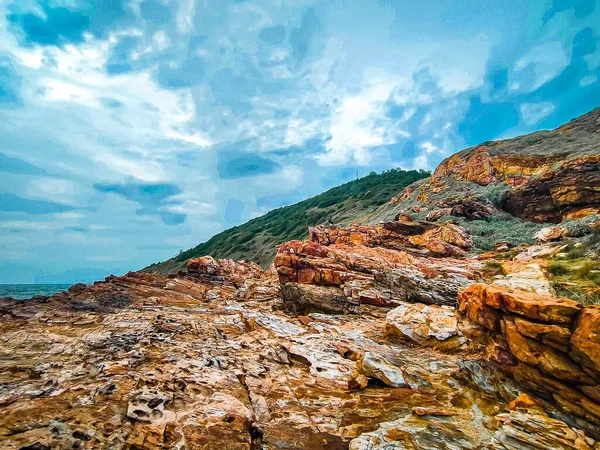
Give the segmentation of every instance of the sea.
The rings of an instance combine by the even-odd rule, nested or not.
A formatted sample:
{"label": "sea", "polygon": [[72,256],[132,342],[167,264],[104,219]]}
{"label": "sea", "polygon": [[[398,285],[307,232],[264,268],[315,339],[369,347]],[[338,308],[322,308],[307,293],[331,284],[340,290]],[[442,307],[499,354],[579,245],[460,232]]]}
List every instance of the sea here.
{"label": "sea", "polygon": [[27,299],[37,295],[41,295],[48,296],[58,292],[66,291],[71,285],[69,284],[0,284],[0,298],[5,297],[11,297],[17,299]]}

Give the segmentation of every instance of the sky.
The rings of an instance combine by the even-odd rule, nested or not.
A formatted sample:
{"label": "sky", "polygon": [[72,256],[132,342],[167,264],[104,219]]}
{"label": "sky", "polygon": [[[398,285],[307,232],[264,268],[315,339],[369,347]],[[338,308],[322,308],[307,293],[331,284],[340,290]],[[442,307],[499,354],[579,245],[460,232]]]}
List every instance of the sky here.
{"label": "sky", "polygon": [[207,240],[217,232],[284,205],[294,203],[369,172],[393,168],[433,170],[442,159],[466,147],[486,141],[557,126],[600,105],[600,0],[419,0],[260,0],[0,0],[0,283],[31,283],[42,273],[47,281],[96,276],[138,269]]}

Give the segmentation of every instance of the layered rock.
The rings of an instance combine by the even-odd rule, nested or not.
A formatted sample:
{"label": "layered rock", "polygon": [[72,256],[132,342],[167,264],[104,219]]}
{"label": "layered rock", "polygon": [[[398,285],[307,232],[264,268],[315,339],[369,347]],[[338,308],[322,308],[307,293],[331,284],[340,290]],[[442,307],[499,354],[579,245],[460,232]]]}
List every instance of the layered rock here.
{"label": "layered rock", "polygon": [[419,235],[408,234],[423,231],[419,224],[398,222],[371,227],[340,228],[336,227],[315,227],[310,230],[311,241],[293,241],[282,244],[278,248],[275,265],[282,288],[284,304],[288,309],[300,314],[314,310],[332,312],[357,312],[361,304],[392,306],[402,301],[454,305],[458,289],[472,282],[474,275],[467,260],[456,258],[434,258],[432,248],[436,248],[438,253],[464,254],[462,248],[466,248],[473,243],[462,228],[450,224],[440,227],[425,225],[426,231]]}
{"label": "layered rock", "polygon": [[216,260],[210,256],[188,260],[187,266],[186,279],[205,284],[219,287],[221,291],[229,289],[232,295],[235,295],[238,300],[263,298],[268,299],[278,295],[279,286],[276,280],[276,273],[272,267],[265,271],[255,263],[247,263],[243,261],[235,262],[228,259]]}
{"label": "layered rock", "polygon": [[[76,285],[68,293],[25,301],[3,301],[0,305],[0,447],[4,449],[104,448],[121,449],[264,449],[347,448],[353,439],[360,439],[389,422],[398,420],[413,411],[423,432],[440,440],[452,440],[457,428],[464,429],[476,442],[489,442],[495,430],[472,420],[474,414],[496,407],[504,411],[507,402],[482,396],[477,387],[448,382],[463,373],[463,368],[453,357],[393,343],[386,338],[384,327],[386,309],[362,305],[362,315],[312,315],[293,318],[279,311],[280,297],[239,299],[232,291],[231,280],[205,280],[132,273],[90,286]],[[349,389],[349,382],[361,368],[368,383]],[[437,414],[450,414],[451,425],[437,426]]]}
{"label": "layered rock", "polygon": [[440,202],[436,205],[437,209],[430,211],[426,216],[426,221],[436,221],[448,216],[460,217],[464,217],[468,220],[486,220],[490,217],[500,212],[496,208],[490,201],[482,200],[477,200],[470,198],[462,198],[460,199],[451,199]]}
{"label": "layered rock", "polygon": [[[422,213],[434,221],[448,215],[457,215],[469,218],[470,208],[459,207],[464,200],[485,204],[488,198],[494,201],[499,208],[515,216],[538,222],[559,222],[566,219],[577,219],[600,212],[600,174],[598,150],[600,143],[600,108],[596,109],[552,131],[543,131],[510,139],[490,142],[464,150],[442,161],[430,178],[415,183],[394,197],[397,201],[381,207],[372,217],[376,221],[385,220],[399,213],[410,211]],[[487,216],[488,211],[475,211],[476,219]]]}
{"label": "layered rock", "polygon": [[435,347],[439,349],[455,350],[467,341],[459,330],[456,310],[448,306],[426,305],[420,303],[412,304],[405,303],[397,307],[388,313],[386,317],[386,334],[393,339],[414,344]]}
{"label": "layered rock", "polygon": [[559,222],[565,217],[571,218],[594,213],[600,205],[600,155],[591,155],[586,157],[565,161],[557,168],[549,167],[533,179],[515,189],[509,194],[503,207],[509,213],[529,220],[541,222]]}
{"label": "layered rock", "polygon": [[582,429],[595,438],[600,437],[600,386],[600,344],[600,306],[583,306],[579,302],[517,290],[478,284],[473,284],[459,294],[459,311],[471,321],[487,330],[489,356],[496,361],[521,384],[544,398],[554,401],[565,414],[567,422]]}

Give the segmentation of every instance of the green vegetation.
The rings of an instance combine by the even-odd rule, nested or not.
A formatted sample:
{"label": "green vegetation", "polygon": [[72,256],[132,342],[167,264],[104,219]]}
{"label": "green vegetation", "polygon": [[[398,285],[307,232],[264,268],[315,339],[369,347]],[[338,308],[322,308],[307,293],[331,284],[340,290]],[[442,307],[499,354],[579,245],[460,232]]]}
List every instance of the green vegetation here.
{"label": "green vegetation", "polygon": [[408,185],[431,174],[424,171],[405,171],[393,169],[379,174],[372,172],[367,176],[331,189],[321,194],[293,205],[275,209],[242,225],[231,228],[216,235],[206,242],[184,252],[167,261],[148,266],[144,271],[158,271],[162,273],[173,273],[185,268],[186,261],[192,258],[208,255],[218,258],[230,258],[236,260],[254,261],[265,267],[271,262],[275,254],[275,246],[289,240],[306,238],[308,227],[327,222],[330,217],[337,224],[347,224],[363,217],[391,199]]}
{"label": "green vegetation", "polygon": [[494,250],[496,242],[507,242],[513,246],[521,244],[534,244],[533,235],[545,225],[526,221],[515,217],[505,213],[501,213],[490,217],[487,221],[469,221],[464,218],[457,218],[458,223],[462,226],[472,235],[474,243],[474,251],[477,253]]}
{"label": "green vegetation", "polygon": [[574,240],[568,244],[566,248],[551,261],[548,268],[550,279],[558,295],[576,300],[586,304],[600,304],[600,261],[598,257],[598,251],[600,247],[600,231],[596,231],[580,239]]}

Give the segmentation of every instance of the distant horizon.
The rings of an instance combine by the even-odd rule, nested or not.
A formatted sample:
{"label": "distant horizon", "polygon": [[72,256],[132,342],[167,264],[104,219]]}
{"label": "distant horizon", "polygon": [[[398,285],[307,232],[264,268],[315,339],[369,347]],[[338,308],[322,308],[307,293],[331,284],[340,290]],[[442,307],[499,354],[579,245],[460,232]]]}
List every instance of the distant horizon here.
{"label": "distant horizon", "polygon": [[355,178],[356,174],[393,168],[433,170],[442,159],[473,145],[557,127],[599,106],[600,90],[600,0],[581,2],[495,0],[484,2],[465,0],[458,9],[452,2],[429,0],[416,4],[386,0],[328,2],[316,0],[274,5],[268,0],[225,0],[220,2],[117,0],[104,8],[98,0],[65,2],[8,0],[0,5],[0,258],[0,284],[30,284],[41,271],[59,276],[75,270],[89,270],[91,279],[116,267],[134,271],[206,241],[213,235],[284,205],[290,205]]}

